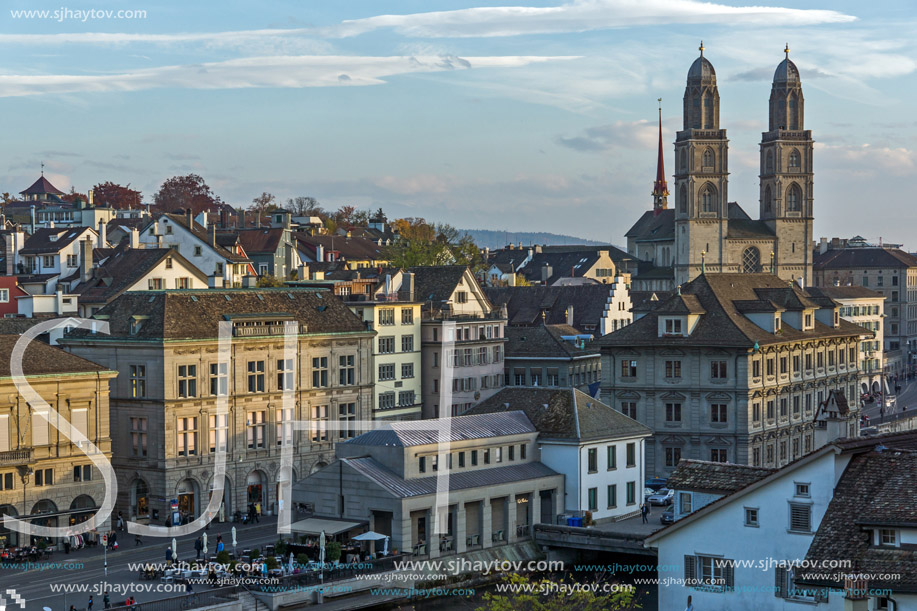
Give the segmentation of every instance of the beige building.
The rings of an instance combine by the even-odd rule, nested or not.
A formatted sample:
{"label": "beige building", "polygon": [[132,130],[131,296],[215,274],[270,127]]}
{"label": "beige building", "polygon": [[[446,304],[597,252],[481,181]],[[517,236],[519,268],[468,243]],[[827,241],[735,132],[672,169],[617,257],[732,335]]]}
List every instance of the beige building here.
{"label": "beige building", "polygon": [[[647,443],[647,475],[671,473],[682,457],[772,467],[783,466],[815,448],[818,409],[831,390],[856,398],[862,379],[858,368],[860,342],[872,337],[872,332],[842,319],[836,302],[809,294],[796,285],[769,274],[706,274],[695,279],[634,323],[597,341],[603,354],[601,394],[603,401],[654,430],[654,438]],[[848,437],[858,435],[856,404],[846,413]]]}
{"label": "beige building", "polygon": [[[19,335],[1,335],[0,350],[5,356],[0,366],[0,498],[0,512],[25,520],[36,526],[62,527],[83,522],[94,514],[105,497],[105,485],[100,472],[77,443],[69,439],[40,414],[50,414],[45,406],[31,405],[17,391],[11,375],[10,356]],[[23,361],[25,379],[48,404],[89,439],[108,461],[112,455],[109,427],[109,384],[116,372],[35,340],[27,347]],[[0,542],[1,546],[27,544],[19,533],[0,524]]]}
{"label": "beige building", "polygon": [[[92,358],[120,372],[113,384],[111,405],[114,460],[119,479],[118,507],[127,515],[163,522],[174,499],[185,516],[199,516],[213,488],[214,454],[225,446],[227,453],[223,503],[226,519],[235,511],[245,511],[249,503],[260,504],[263,512],[274,512],[278,495],[281,449],[287,444],[294,446],[292,481],[331,462],[335,442],[358,436],[356,421],[370,419],[373,390],[371,370],[373,333],[338,299],[326,291],[302,289],[203,290],[125,293],[94,316],[110,324],[110,335],[73,331],[64,342],[71,353]],[[231,354],[228,365],[218,361],[218,323],[228,321],[232,329]],[[292,358],[284,348],[284,333],[292,322],[299,325]],[[229,414],[223,417],[217,412],[219,398],[226,396]],[[294,420],[309,421],[309,430],[294,430]]]}

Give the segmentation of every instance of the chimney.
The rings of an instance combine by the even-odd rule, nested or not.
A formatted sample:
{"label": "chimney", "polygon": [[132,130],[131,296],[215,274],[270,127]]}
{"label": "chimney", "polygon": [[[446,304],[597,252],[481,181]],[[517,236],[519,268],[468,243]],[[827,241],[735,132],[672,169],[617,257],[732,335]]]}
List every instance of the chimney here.
{"label": "chimney", "polygon": [[324,280],[324,271],[314,271],[312,274],[312,279],[315,280]]}
{"label": "chimney", "polygon": [[190,229],[192,229],[194,225],[194,220],[193,213],[190,207],[186,211],[186,221],[189,228]]}
{"label": "chimney", "polygon": [[62,315],[63,313],[63,290],[62,286],[58,283],[56,290],[56,307],[55,314]]}
{"label": "chimney", "polygon": [[542,273],[541,275],[543,284],[547,285],[548,281],[553,274],[553,270],[551,264],[545,264],[542,268]]}
{"label": "chimney", "polygon": [[542,246],[538,245],[535,245],[534,249],[536,254],[541,254],[542,252]]}
{"label": "chimney", "polygon": [[220,213],[220,225],[223,229],[227,228],[227,216],[228,216],[226,211],[225,208],[221,208]]}
{"label": "chimney", "polygon": [[98,248],[107,248],[107,226],[104,221],[100,218],[98,226]]}
{"label": "chimney", "polygon": [[828,242],[827,238],[823,237],[821,237],[819,243],[818,250],[819,254],[824,254],[828,249]]}
{"label": "chimney", "polygon": [[47,222],[47,227],[52,229],[55,228],[55,224],[53,220],[51,220]]}
{"label": "chimney", "polygon": [[257,278],[254,276],[248,275],[243,277],[242,284],[243,288],[256,288],[257,284]]}
{"label": "chimney", "polygon": [[208,288],[214,289],[217,288],[223,288],[223,278],[219,275],[215,274],[208,277]]}
{"label": "chimney", "polygon": [[316,247],[316,261],[319,262],[324,262],[324,248],[322,244],[317,244]]}
{"label": "chimney", "polygon": [[80,242],[80,262],[81,282],[87,282],[92,278],[93,260],[93,244],[91,239],[88,237]]}
{"label": "chimney", "polygon": [[415,286],[414,284],[415,280],[413,272],[407,272],[403,274],[402,287],[402,291],[407,295],[406,299],[409,301],[414,301]]}
{"label": "chimney", "polygon": [[283,228],[288,230],[292,228],[292,214],[288,211],[283,212]]}
{"label": "chimney", "polygon": [[215,248],[217,243],[216,238],[216,225],[214,224],[210,226],[210,237],[211,245]]}
{"label": "chimney", "polygon": [[30,235],[34,235],[36,228],[36,208],[34,204],[30,205]]}
{"label": "chimney", "polygon": [[88,203],[89,207],[93,207],[94,203],[94,191],[95,190],[91,189],[88,192]]}
{"label": "chimney", "polygon": [[572,304],[567,306],[566,311],[566,324],[572,327],[574,319],[574,307]]}
{"label": "chimney", "polygon": [[129,244],[130,248],[135,249],[139,248],[139,230],[135,227],[130,228],[130,239]]}
{"label": "chimney", "polygon": [[256,210],[255,213],[255,228],[260,228],[261,226],[261,216],[260,212]]}

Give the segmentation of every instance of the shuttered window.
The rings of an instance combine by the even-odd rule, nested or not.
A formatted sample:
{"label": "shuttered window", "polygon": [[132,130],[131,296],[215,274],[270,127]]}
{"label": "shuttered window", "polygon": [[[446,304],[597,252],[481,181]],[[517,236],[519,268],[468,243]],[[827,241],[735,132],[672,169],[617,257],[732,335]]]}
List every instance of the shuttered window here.
{"label": "shuttered window", "polygon": [[811,505],[800,503],[790,503],[790,516],[789,531],[796,532],[807,533],[811,532]]}
{"label": "shuttered window", "polygon": [[44,446],[49,444],[49,433],[48,410],[35,410],[32,415],[32,442],[33,446]]}
{"label": "shuttered window", "polygon": [[684,571],[685,585],[696,585],[696,570],[697,560],[696,556],[690,555],[684,555]]}
{"label": "shuttered window", "polygon": [[9,415],[0,415],[0,452],[10,451],[9,421]]}

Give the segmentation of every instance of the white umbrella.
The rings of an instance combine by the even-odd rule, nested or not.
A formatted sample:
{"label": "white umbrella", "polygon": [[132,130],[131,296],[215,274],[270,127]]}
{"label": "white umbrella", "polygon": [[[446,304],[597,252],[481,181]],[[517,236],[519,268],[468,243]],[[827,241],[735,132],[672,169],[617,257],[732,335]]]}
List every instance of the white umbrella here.
{"label": "white umbrella", "polygon": [[289,569],[291,573],[293,572],[294,568],[294,555],[292,551],[291,550],[289,557]]}
{"label": "white umbrella", "polygon": [[384,544],[383,555],[387,555],[388,554],[389,544],[390,537],[386,536],[385,539]]}
{"label": "white umbrella", "polygon": [[319,563],[323,566],[325,562],[325,558],[326,536],[324,530],[320,534],[319,544],[320,542],[320,554]]}
{"label": "white umbrella", "polygon": [[176,538],[173,537],[172,541],[173,561],[174,559],[177,563],[177,542]]}
{"label": "white umbrella", "polygon": [[206,533],[205,532],[202,536],[202,551],[205,556],[208,552],[208,537]]}
{"label": "white umbrella", "polygon": [[236,527],[232,527],[231,533],[232,535],[232,544],[234,548],[236,547],[237,543],[237,538]]}

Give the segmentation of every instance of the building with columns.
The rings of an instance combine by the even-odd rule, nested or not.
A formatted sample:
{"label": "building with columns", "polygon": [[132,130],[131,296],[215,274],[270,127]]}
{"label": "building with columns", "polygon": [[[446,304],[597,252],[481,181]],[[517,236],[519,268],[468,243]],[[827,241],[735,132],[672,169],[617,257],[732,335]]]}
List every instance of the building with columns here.
{"label": "building with columns", "polygon": [[[313,505],[316,516],[327,516],[367,524],[372,531],[391,537],[391,549],[433,557],[500,546],[530,538],[534,523],[552,523],[564,508],[564,477],[538,460],[537,429],[521,410],[416,422],[388,422],[382,427],[336,446],[336,461],[293,485],[293,502]],[[448,474],[446,502],[440,509],[437,498],[438,474]],[[438,444],[440,432],[433,427],[447,424],[444,445]]]}
{"label": "building with columns", "polygon": [[[715,71],[701,44],[700,55],[689,69],[683,103],[683,129],[676,134],[674,168],[674,209],[668,207],[668,189],[663,166],[661,120],[657,174],[653,191],[653,209],[645,212],[627,233],[628,253],[641,260],[640,272],[633,279],[634,290],[658,290],[683,284],[703,273],[753,273],[770,271],[781,278],[808,285],[812,279],[813,177],[813,141],[811,131],[804,129],[804,101],[799,70],[789,58],[789,48],[775,72],[770,96],[768,130],[762,134],[760,149],[759,220],[754,220],[738,203],[729,201],[729,143],[725,127],[720,126],[720,100]],[[670,287],[660,286],[661,277],[670,278]]]}

